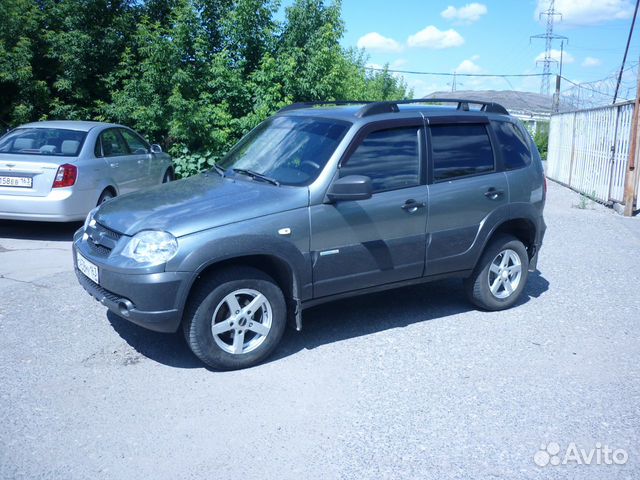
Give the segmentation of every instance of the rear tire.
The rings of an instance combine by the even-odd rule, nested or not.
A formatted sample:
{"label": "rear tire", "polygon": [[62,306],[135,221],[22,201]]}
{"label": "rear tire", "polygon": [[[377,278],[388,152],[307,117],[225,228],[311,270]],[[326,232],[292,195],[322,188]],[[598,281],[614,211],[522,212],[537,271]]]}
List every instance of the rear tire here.
{"label": "rear tire", "polygon": [[107,201],[113,198],[115,198],[116,195],[109,189],[105,189],[100,196],[98,200],[97,205],[98,206]]}
{"label": "rear tire", "polygon": [[283,335],[286,323],[286,303],[281,290],[271,278],[259,270],[247,267],[234,267],[217,273],[197,287],[191,296],[186,309],[183,324],[183,329],[186,341],[195,355],[206,364],[218,370],[232,370],[245,368],[255,365],[263,360],[275,350]]}
{"label": "rear tire", "polygon": [[494,238],[486,248],[471,276],[464,281],[465,292],[472,303],[481,308],[490,311],[504,310],[511,307],[516,303],[526,284],[528,276],[529,260],[527,250],[521,241],[510,235],[500,235]]}

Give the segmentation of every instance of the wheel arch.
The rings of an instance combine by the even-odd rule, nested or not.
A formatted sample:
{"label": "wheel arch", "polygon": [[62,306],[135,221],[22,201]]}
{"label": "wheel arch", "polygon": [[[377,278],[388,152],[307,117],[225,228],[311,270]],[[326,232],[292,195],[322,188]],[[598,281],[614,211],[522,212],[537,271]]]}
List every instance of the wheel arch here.
{"label": "wheel arch", "polygon": [[95,199],[94,205],[97,203],[101,196],[106,190],[110,190],[115,196],[119,196],[119,191],[114,182],[107,180],[108,181],[101,182],[98,188],[96,188],[95,193],[96,194]]}
{"label": "wheel arch", "polygon": [[173,165],[174,164],[169,164],[163,169],[161,178],[161,182],[162,182],[167,172],[171,172],[172,176],[172,177],[175,181],[175,169]]}
{"label": "wheel arch", "polygon": [[250,267],[260,271],[271,277],[282,291],[287,304],[288,322],[298,330],[302,327],[301,320],[300,280],[294,267],[286,260],[276,254],[261,252],[230,256],[226,258],[219,258],[202,265],[195,273],[183,296],[184,298],[181,309],[183,311],[199,285],[218,272],[225,269],[231,269],[235,267]]}
{"label": "wheel arch", "polygon": [[511,234],[520,240],[526,246],[530,259],[533,254],[533,247],[535,246],[536,232],[536,225],[531,219],[520,217],[522,218],[514,218],[504,221],[496,227],[490,236],[488,242],[500,234]]}
{"label": "wheel arch", "polygon": [[112,192],[114,196],[118,196],[118,192],[115,186],[113,185],[108,185],[104,187],[101,192],[100,195],[106,191],[108,191]]}

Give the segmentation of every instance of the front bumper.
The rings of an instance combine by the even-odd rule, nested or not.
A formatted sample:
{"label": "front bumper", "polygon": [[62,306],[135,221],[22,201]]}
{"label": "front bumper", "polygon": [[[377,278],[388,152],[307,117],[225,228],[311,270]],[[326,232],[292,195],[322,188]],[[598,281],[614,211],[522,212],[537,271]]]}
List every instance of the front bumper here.
{"label": "front bumper", "polygon": [[166,272],[143,274],[125,274],[109,270],[102,265],[98,264],[100,285],[95,283],[78,270],[76,262],[76,247],[74,243],[73,249],[74,267],[76,275],[80,284],[88,293],[114,313],[123,318],[147,329],[160,332],[175,332],[179,327],[182,316],[182,302],[184,291],[192,274],[184,272]]}
{"label": "front bumper", "polygon": [[53,189],[47,196],[14,195],[0,194],[0,219],[42,221],[67,222],[84,220],[88,212],[94,207],[97,200],[97,196],[95,190],[76,190],[72,187],[67,188]]}

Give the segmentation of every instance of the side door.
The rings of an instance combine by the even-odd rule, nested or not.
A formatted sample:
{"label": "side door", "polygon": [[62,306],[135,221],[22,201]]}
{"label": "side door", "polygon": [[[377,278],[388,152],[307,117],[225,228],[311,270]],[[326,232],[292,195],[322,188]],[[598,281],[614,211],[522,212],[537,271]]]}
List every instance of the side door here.
{"label": "side door", "polygon": [[363,128],[349,147],[339,167],[337,178],[353,175],[363,175],[371,178],[373,189],[372,197],[366,200],[343,201],[310,206],[311,238],[311,249],[313,264],[314,297],[320,297],[418,277],[423,274],[426,248],[425,239],[428,194],[424,166],[424,124],[418,120],[373,123]]}
{"label": "side door", "polygon": [[109,128],[100,133],[96,145],[96,155],[101,154],[110,169],[111,175],[115,181],[120,194],[128,193],[136,189],[136,169],[132,163],[128,148],[117,128]]}
{"label": "side door", "polygon": [[429,216],[427,232],[427,250],[426,275],[433,275],[470,269],[474,266],[487,235],[494,226],[508,217],[509,193],[507,179],[498,160],[500,156],[496,155],[495,140],[486,117],[465,116],[461,118],[450,117],[430,118],[428,139],[429,149]]}
{"label": "side door", "polygon": [[118,130],[122,136],[127,146],[130,158],[128,160],[132,173],[134,179],[132,183],[133,188],[137,189],[151,186],[157,183],[156,179],[152,178],[151,171],[150,150],[149,146],[145,141],[132,131],[128,129],[122,128]]}

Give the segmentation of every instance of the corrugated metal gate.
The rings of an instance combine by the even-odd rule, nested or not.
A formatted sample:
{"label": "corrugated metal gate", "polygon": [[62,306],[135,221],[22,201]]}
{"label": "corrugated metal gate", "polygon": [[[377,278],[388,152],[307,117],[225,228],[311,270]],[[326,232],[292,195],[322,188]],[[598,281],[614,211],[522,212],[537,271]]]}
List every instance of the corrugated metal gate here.
{"label": "corrugated metal gate", "polygon": [[625,175],[628,163],[631,124],[634,106],[634,102],[626,102],[615,105],[552,115],[550,124],[547,165],[547,177],[602,202],[614,202],[623,203]]}

